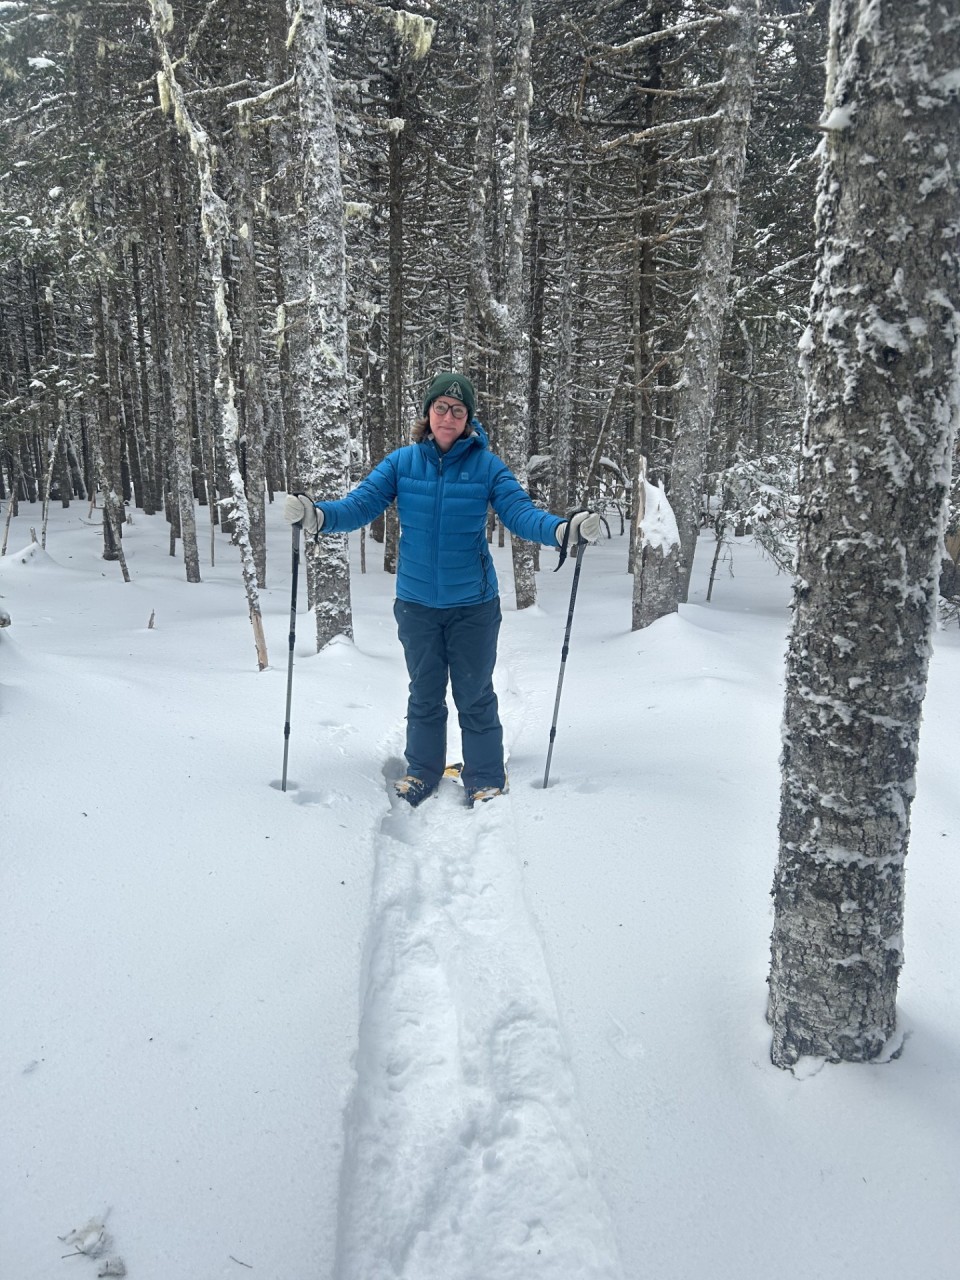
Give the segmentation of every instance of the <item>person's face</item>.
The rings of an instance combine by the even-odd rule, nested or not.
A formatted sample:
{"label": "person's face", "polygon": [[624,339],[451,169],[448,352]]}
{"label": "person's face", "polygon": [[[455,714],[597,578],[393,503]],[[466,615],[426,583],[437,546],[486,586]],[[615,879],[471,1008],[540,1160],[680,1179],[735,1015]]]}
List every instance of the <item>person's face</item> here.
{"label": "person's face", "polygon": [[429,417],[431,434],[441,452],[445,453],[465,431],[468,423],[468,414],[466,406],[462,401],[446,395],[441,395],[430,404]]}

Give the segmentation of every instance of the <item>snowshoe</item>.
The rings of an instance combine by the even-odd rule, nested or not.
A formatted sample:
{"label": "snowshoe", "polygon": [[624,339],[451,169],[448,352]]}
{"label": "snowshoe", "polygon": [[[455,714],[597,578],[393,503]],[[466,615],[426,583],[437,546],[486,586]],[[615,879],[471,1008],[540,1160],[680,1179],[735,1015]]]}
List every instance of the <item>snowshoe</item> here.
{"label": "snowshoe", "polygon": [[472,808],[479,803],[485,803],[499,796],[506,794],[509,788],[506,778],[502,787],[491,786],[473,787],[467,790],[467,805]]}
{"label": "snowshoe", "polygon": [[415,775],[408,774],[395,781],[394,788],[396,795],[405,801],[413,807],[417,807],[437,790],[436,784],[431,785]]}

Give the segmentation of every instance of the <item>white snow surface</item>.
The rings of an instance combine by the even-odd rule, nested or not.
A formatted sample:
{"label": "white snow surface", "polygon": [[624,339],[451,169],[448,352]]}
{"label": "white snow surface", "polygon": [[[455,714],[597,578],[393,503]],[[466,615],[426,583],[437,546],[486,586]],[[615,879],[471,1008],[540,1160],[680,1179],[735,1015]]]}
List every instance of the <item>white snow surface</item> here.
{"label": "white snow surface", "polygon": [[270,581],[262,596],[271,668],[258,674],[236,551],[222,537],[201,585],[187,583],[161,518],[136,514],[123,539],[133,582],[100,558],[99,512],[53,509],[46,551],[25,552],[41,511],[23,503],[0,567],[0,601],[13,620],[0,634],[0,849],[2,853],[0,1274],[13,1280],[95,1277],[109,1231],[110,1271],[137,1280],[212,1280],[249,1274],[262,1280],[767,1280],[779,1257],[808,1280],[840,1276],[955,1278],[960,1250],[960,986],[957,979],[960,807],[955,768],[960,702],[960,636],[935,636],[909,859],[900,1002],[903,1057],[877,1067],[801,1063],[795,1075],[772,1067],[764,1011],[777,831],[779,730],[790,583],[745,542],[704,604],[713,537],[705,535],[688,605],[644,632],[631,633],[625,538],[591,547],[581,576],[548,790],[541,787],[572,576],[544,552],[538,607],[515,612],[508,550],[495,550],[505,601],[498,683],[510,757],[511,795],[469,812],[453,780],[417,812],[391,805],[387,785],[402,747],[406,679],[391,613],[392,585],[367,542],[368,574],[353,576],[356,641],[317,654],[301,578],[287,792],[280,792],[290,609],[290,537],[277,504],[269,509]]}

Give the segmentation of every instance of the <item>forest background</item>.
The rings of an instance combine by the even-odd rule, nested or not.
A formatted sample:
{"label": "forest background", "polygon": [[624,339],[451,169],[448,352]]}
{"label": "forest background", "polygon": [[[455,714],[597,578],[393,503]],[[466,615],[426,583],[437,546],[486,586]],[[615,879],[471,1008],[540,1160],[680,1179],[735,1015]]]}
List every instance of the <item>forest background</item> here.
{"label": "forest background", "polygon": [[[425,386],[440,367],[469,369],[491,440],[542,503],[560,512],[589,497],[629,521],[641,461],[681,505],[674,458],[690,427],[691,395],[712,386],[709,434],[695,468],[695,520],[708,505],[719,529],[754,530],[775,557],[788,559],[804,392],[797,358],[814,269],[813,206],[828,6],[768,5],[748,30],[709,4],[678,0],[637,3],[431,3],[402,9],[362,2],[325,5],[325,47],[301,44],[305,14],[323,21],[323,7],[305,5],[294,14],[278,0],[99,4],[0,5],[3,182],[0,191],[0,495],[62,501],[104,494],[105,555],[122,558],[123,509],[164,510],[191,581],[201,578],[195,504],[209,512],[211,557],[217,531],[250,539],[251,581],[267,582],[263,508],[275,492],[309,483],[337,491],[406,439]],[[319,271],[308,250],[325,236],[337,166],[346,257],[315,318]],[[746,151],[742,180],[720,215],[708,208],[729,118],[738,114]],[[732,258],[720,268],[721,303],[702,309],[718,267],[704,247],[708,219],[725,224]],[[342,306],[346,367],[334,395],[310,359],[319,346],[335,366]],[[729,103],[731,49],[746,39],[750,55],[739,105]],[[390,572],[395,564],[396,532],[390,515],[369,530]],[[337,156],[321,155],[325,93],[335,118]],[[701,369],[689,355],[715,348],[711,369]],[[715,343],[705,329],[727,310]]]}
{"label": "forest background", "polygon": [[[542,503],[559,512],[590,498],[623,522],[633,518],[641,468],[671,494],[688,563],[699,524],[755,534],[781,564],[791,561],[804,390],[797,354],[814,274],[814,205],[829,5],[770,0],[722,10],[698,0],[425,3],[405,9],[370,2],[287,5],[278,0],[7,3],[0,5],[0,158],[0,498],[104,498],[105,556],[121,560],[124,509],[164,510],[191,582],[201,578],[195,504],[209,511],[211,557],[217,528],[241,542],[252,614],[267,574],[263,509],[276,491],[311,485],[330,497],[407,438],[425,386],[440,367],[469,369],[492,442]],[[351,629],[342,550],[318,595],[340,597],[318,628],[318,643]],[[520,607],[535,600],[535,549],[515,551]],[[396,527],[390,513],[370,529],[389,573],[396,564]],[[663,610],[637,574],[633,625],[643,625]],[[953,496],[945,595],[957,596],[957,492]],[[682,578],[667,607],[686,595]]]}

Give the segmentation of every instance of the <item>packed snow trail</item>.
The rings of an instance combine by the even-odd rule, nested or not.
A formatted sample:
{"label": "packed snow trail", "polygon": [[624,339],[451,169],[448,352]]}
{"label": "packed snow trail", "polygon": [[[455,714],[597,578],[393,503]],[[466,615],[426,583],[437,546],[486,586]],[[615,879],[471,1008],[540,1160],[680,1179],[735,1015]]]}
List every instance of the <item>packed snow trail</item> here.
{"label": "packed snow trail", "polygon": [[[606,1203],[591,1179],[586,1139],[578,1115],[573,1077],[542,948],[525,901],[519,857],[515,849],[509,796],[467,811],[459,784],[444,779],[439,794],[414,810],[396,801],[376,833],[371,912],[362,981],[356,1088],[347,1116],[338,1229],[336,1280],[527,1280],[531,1277],[595,1280],[623,1277]],[[403,765],[395,761],[384,772],[395,777]]]}

